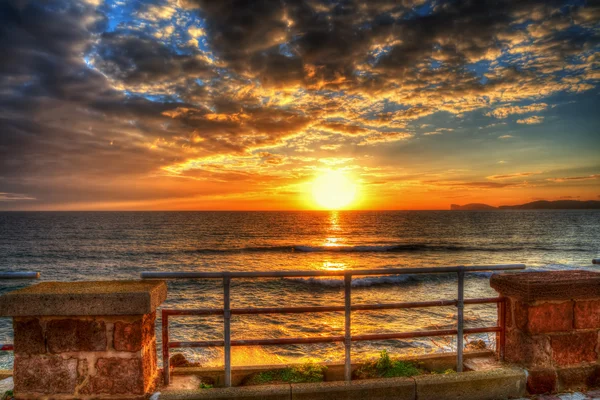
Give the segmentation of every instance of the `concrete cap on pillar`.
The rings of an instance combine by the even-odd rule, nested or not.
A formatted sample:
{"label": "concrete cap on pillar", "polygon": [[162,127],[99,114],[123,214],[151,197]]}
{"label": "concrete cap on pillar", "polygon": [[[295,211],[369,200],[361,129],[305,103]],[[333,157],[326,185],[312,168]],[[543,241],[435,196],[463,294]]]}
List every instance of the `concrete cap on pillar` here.
{"label": "concrete cap on pillar", "polygon": [[600,272],[581,270],[573,270],[569,271],[550,271],[494,274],[490,280],[490,286],[500,293],[502,296],[511,297],[524,301],[531,302],[541,300],[562,300],[596,298],[600,297]]}
{"label": "concrete cap on pillar", "polygon": [[84,282],[46,282],[10,292],[0,296],[0,316],[51,316],[136,315],[152,313],[167,297],[167,287],[165,281],[86,281]]}

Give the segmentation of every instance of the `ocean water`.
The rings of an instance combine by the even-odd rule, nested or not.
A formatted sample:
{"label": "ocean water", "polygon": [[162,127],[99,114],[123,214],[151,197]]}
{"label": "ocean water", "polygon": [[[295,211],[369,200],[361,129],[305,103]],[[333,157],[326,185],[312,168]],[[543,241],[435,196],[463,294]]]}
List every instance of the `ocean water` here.
{"label": "ocean water", "polygon": [[[375,212],[359,211],[306,212],[86,212],[0,213],[0,271],[25,270],[40,271],[43,281],[138,279],[140,271],[225,271],[365,269],[512,263],[525,263],[529,270],[597,269],[590,261],[600,255],[600,211],[508,211],[407,211]],[[274,279],[234,280],[231,289],[232,307],[255,307],[343,305],[342,279],[306,279]],[[456,276],[448,274],[361,277],[353,280],[353,304],[456,299]],[[344,326],[343,313],[237,316],[232,317],[232,338],[274,338],[342,335]],[[353,313],[352,333],[361,334],[449,328],[456,324],[456,310],[452,307]],[[233,364],[268,364],[312,360],[335,361],[343,358],[343,344],[300,345],[233,348]],[[169,281],[169,295],[164,307],[222,307],[222,284],[216,280]],[[423,338],[411,340],[353,343],[353,358],[370,358],[383,348],[394,354],[418,354],[453,350],[455,344],[451,338]],[[179,317],[171,321],[171,340],[209,340],[222,338],[222,317]],[[468,305],[465,314],[467,327],[495,325],[496,305]],[[489,286],[489,273],[467,274],[465,297],[489,297],[497,295]],[[222,365],[222,348],[185,350],[187,357],[204,365]],[[0,319],[0,343],[13,341],[10,319]],[[0,294],[35,282],[0,281]],[[9,368],[12,363],[12,353],[0,353],[0,368]],[[493,346],[494,334],[480,334],[468,339],[483,339]]]}

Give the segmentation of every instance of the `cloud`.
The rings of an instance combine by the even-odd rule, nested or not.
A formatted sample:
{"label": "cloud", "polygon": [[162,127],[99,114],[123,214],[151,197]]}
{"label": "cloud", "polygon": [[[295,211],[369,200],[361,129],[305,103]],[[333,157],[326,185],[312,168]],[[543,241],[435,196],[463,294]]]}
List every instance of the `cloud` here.
{"label": "cloud", "polygon": [[36,200],[35,198],[24,194],[0,192],[0,202],[19,201],[25,201]]}
{"label": "cloud", "polygon": [[506,118],[510,115],[517,114],[521,114],[533,112],[538,112],[547,109],[548,105],[545,103],[538,103],[525,106],[511,106],[497,107],[492,111],[487,113],[486,115],[491,116],[498,118]]}
{"label": "cloud", "polygon": [[559,183],[573,181],[584,181],[591,180],[600,179],[600,174],[594,174],[592,175],[584,176],[564,177],[556,178],[552,178],[546,179],[549,181]]}
{"label": "cloud", "polygon": [[[399,147],[408,148],[406,158],[422,154],[421,164],[435,163],[443,140],[462,140],[463,122],[472,123],[475,111],[499,118],[536,112],[552,112],[550,96],[568,93],[577,97],[597,87],[594,56],[599,42],[594,34],[597,5],[538,0],[489,2],[371,1],[300,1],[262,0],[253,2],[185,0],[103,4],[95,1],[50,0],[43,2],[9,0],[0,3],[0,132],[0,175],[4,193],[28,193],[30,197],[52,203],[105,200],[139,201],[138,197],[158,192],[174,195],[183,190],[196,195],[195,188],[177,189],[169,179],[209,182],[247,181],[255,192],[277,179],[300,179],[335,150],[337,158],[353,158],[358,167],[373,168],[379,162],[393,164]],[[425,139],[414,135],[411,127],[428,125],[428,134],[456,131]],[[496,171],[491,170],[464,182],[472,188]],[[542,123],[543,117],[531,116],[517,123]],[[228,188],[207,185],[201,189],[212,194]],[[498,131],[501,139],[513,136]],[[312,161],[299,159],[309,153]]]}
{"label": "cloud", "polygon": [[501,135],[503,136],[499,136],[498,139],[510,139],[514,137],[511,135]]}
{"label": "cloud", "polygon": [[522,124],[538,124],[544,121],[544,117],[538,116],[534,116],[523,119],[521,119],[517,120],[517,123]]}
{"label": "cloud", "polygon": [[541,174],[538,172],[520,172],[516,173],[499,175],[495,175],[489,176],[486,178],[493,180],[498,180],[513,179],[526,177],[534,175]]}

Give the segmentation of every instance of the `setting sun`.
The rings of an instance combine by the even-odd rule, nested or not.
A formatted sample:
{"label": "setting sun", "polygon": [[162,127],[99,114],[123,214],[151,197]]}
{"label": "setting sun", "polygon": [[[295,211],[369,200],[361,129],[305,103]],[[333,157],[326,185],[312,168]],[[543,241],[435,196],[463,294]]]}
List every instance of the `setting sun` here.
{"label": "setting sun", "polygon": [[324,172],[313,182],[312,189],[313,198],[320,207],[327,209],[339,209],[347,206],[355,199],[356,191],[356,184],[349,179],[343,172],[329,170]]}

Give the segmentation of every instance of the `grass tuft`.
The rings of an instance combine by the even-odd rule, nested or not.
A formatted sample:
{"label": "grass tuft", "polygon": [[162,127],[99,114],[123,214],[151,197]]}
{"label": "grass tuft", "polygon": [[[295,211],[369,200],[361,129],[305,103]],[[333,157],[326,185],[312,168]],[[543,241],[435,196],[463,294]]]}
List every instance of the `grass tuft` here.
{"label": "grass tuft", "polygon": [[386,350],[381,350],[379,359],[373,362],[366,363],[355,372],[355,376],[360,379],[386,377],[410,377],[424,373],[412,363],[396,360],[392,360]]}
{"label": "grass tuft", "polygon": [[302,365],[275,370],[266,371],[254,374],[246,383],[248,385],[256,385],[274,383],[297,383],[320,382],[324,381],[324,373],[328,367],[309,362]]}

